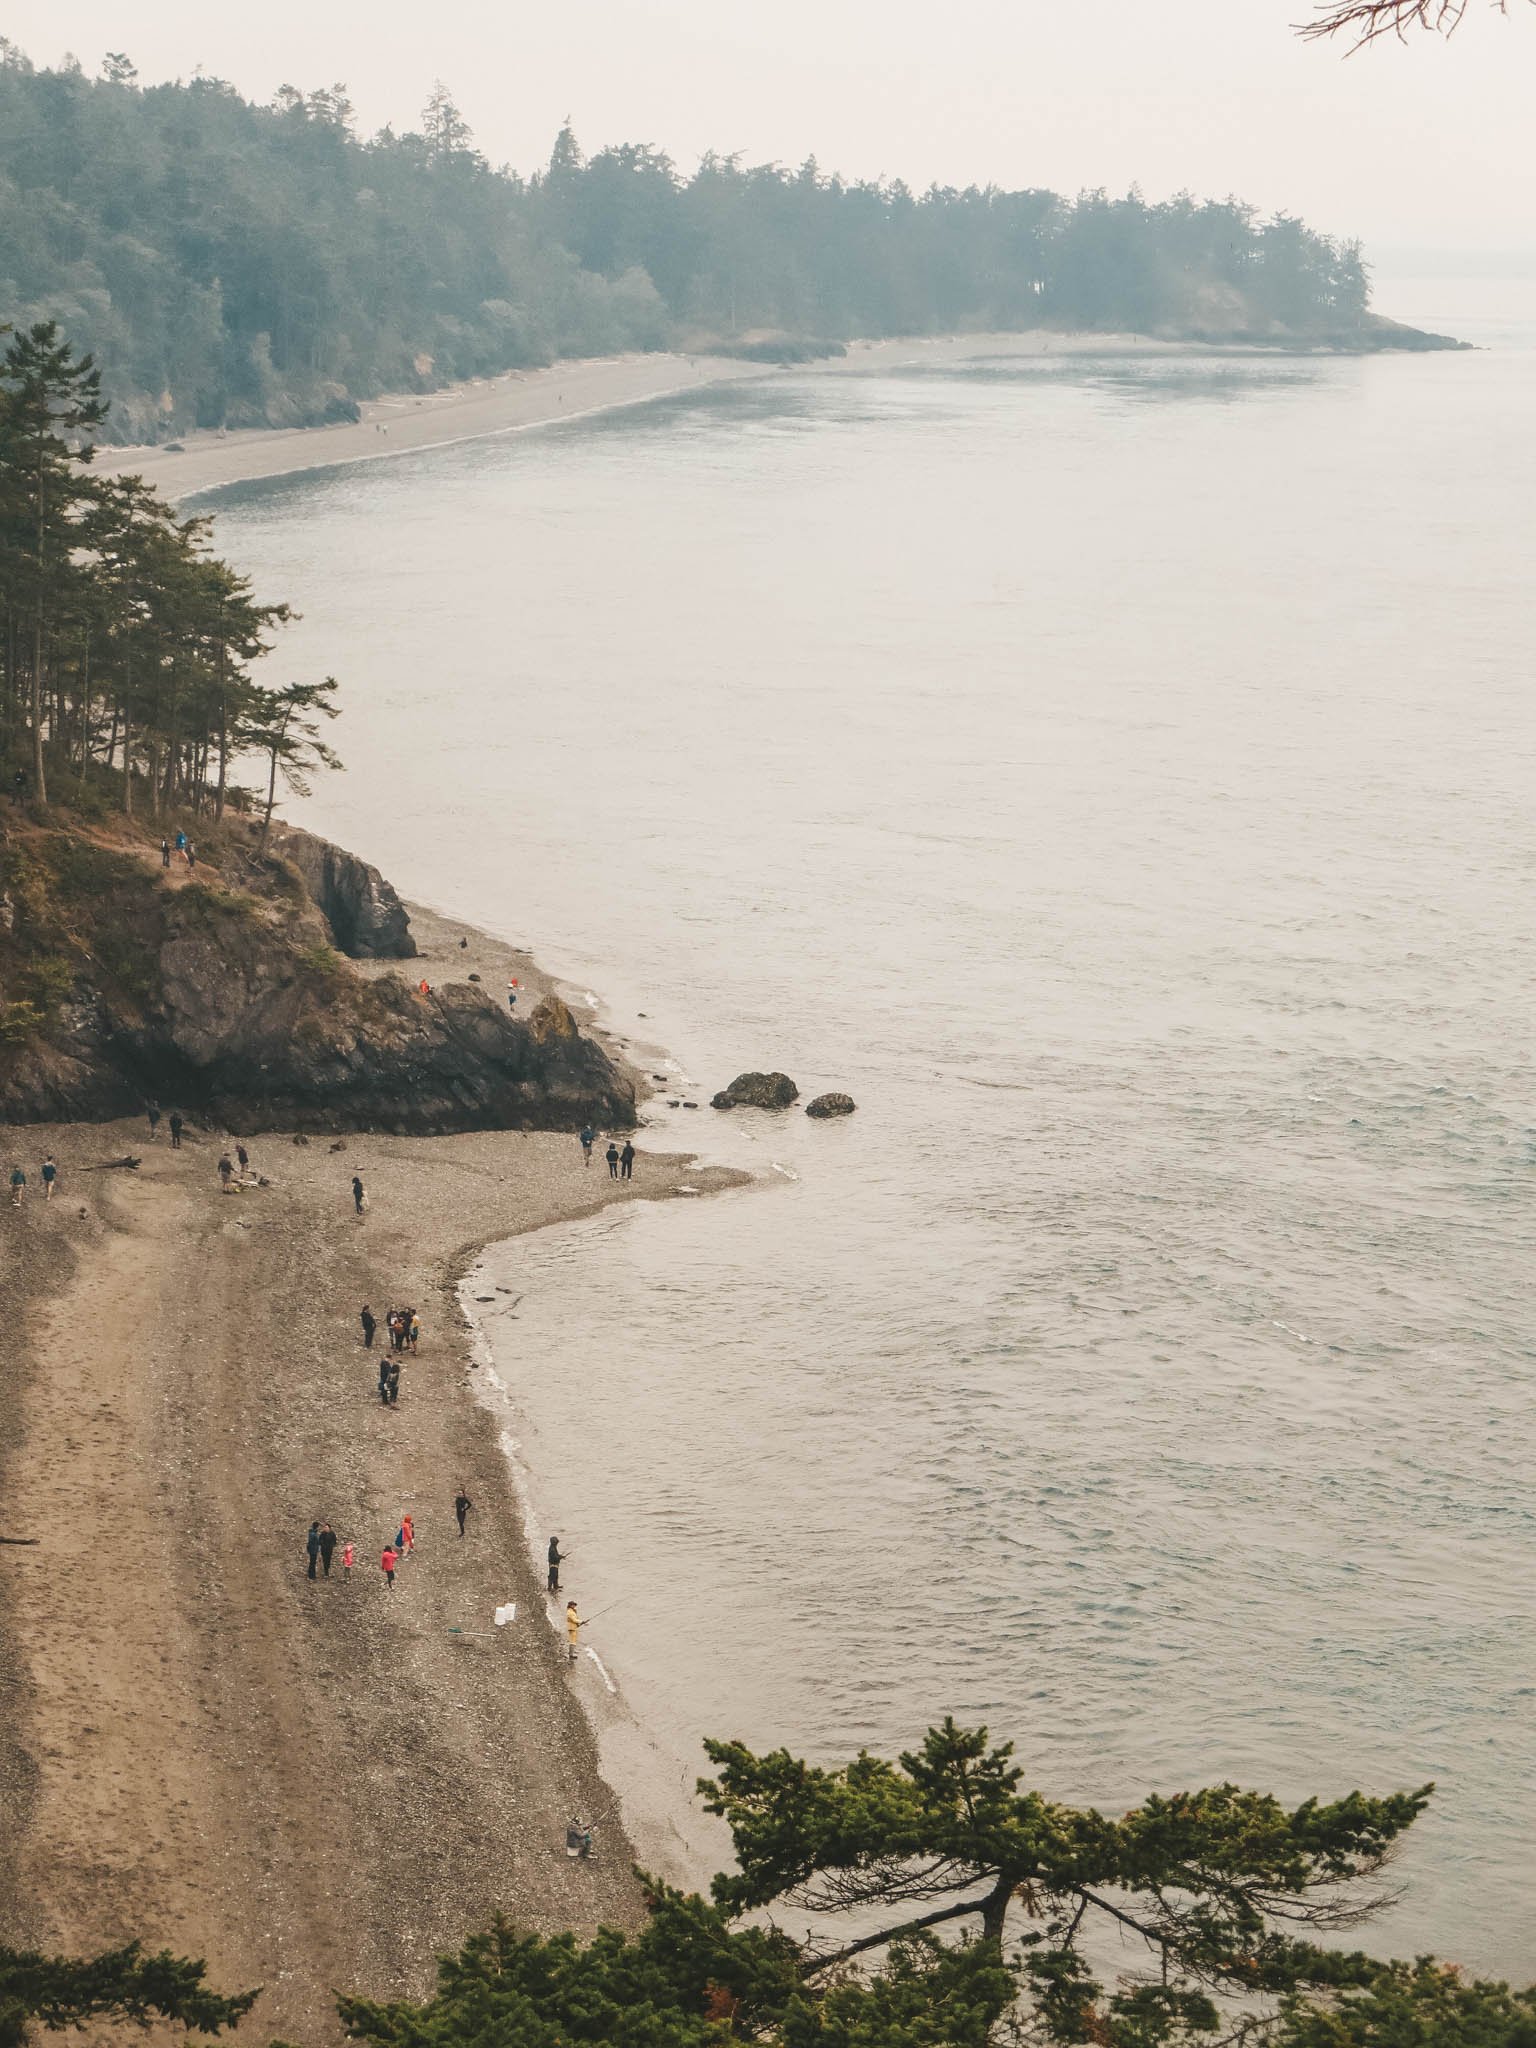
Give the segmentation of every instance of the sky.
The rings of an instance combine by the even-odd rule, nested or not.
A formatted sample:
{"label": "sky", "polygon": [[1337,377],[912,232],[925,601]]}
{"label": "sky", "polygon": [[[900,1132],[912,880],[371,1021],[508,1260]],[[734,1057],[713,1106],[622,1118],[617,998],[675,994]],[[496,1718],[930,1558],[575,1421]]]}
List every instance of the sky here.
{"label": "sky", "polygon": [[1450,41],[1423,34],[1345,55],[1343,45],[1303,44],[1292,31],[1312,0],[945,0],[545,0],[262,0],[261,6],[209,6],[206,0],[71,0],[66,41],[56,0],[7,0],[3,31],[40,64],[72,52],[92,72],[106,50],[126,50],[146,81],[208,72],[265,101],[281,85],[347,84],[364,130],[414,127],[433,80],[445,81],[491,161],[536,169],[567,115],[586,150],[625,139],[663,147],[686,169],[710,147],[755,162],[798,163],[813,152],[825,169],[927,182],[1123,191],[1136,183],[1151,200],[1183,189],[1300,214],[1319,229],[1360,238],[1381,258],[1408,251],[1536,253],[1536,7],[1514,0],[1507,19],[1479,0]]}

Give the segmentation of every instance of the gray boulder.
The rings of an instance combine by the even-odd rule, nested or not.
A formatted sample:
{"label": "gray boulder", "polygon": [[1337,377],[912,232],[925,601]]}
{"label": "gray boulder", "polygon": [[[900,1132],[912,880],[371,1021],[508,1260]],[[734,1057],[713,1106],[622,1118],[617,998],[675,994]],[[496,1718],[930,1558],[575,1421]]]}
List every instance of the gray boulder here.
{"label": "gray boulder", "polygon": [[372,864],[300,828],[283,827],[272,830],[272,849],[296,869],[330,929],[336,948],[351,958],[414,958],[417,952],[406,911],[392,886]]}
{"label": "gray boulder", "polygon": [[765,1109],[780,1109],[789,1107],[798,1097],[799,1092],[795,1083],[782,1072],[767,1073],[752,1071],[738,1075],[731,1084],[712,1098],[712,1106],[720,1110],[744,1106]]}
{"label": "gray boulder", "polygon": [[845,1116],[854,1113],[856,1105],[849,1095],[838,1092],[827,1092],[813,1099],[806,1107],[805,1113],[811,1117],[820,1119]]}

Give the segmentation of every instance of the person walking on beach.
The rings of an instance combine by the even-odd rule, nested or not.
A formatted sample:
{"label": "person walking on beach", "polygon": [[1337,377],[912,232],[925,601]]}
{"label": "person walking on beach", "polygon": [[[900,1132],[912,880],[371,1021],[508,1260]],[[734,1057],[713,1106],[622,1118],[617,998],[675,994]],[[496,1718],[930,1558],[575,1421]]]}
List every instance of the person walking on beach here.
{"label": "person walking on beach", "polygon": [[621,1173],[620,1177],[625,1180],[631,1179],[636,1152],[632,1142],[627,1140],[620,1154]]}
{"label": "person walking on beach", "polygon": [[595,1133],[589,1125],[578,1134],[583,1153],[585,1167],[590,1167],[593,1146],[595,1141]]}
{"label": "person walking on beach", "polygon": [[51,1153],[45,1156],[41,1175],[44,1188],[44,1199],[45,1203],[52,1199],[58,1170]]}
{"label": "person walking on beach", "polygon": [[324,1575],[330,1577],[332,1560],[338,1539],[330,1524],[326,1522],[321,1525],[319,1536],[319,1549]]}
{"label": "person walking on beach", "polygon": [[10,1184],[12,1192],[12,1205],[19,1208],[22,1206],[27,1183],[26,1175],[20,1164],[15,1163],[10,1176]]}
{"label": "person walking on beach", "polygon": [[313,1581],[317,1576],[317,1564],[321,1547],[321,1534],[319,1521],[312,1521],[306,1539],[306,1549],[308,1560],[307,1577]]}
{"label": "person walking on beach", "polygon": [[233,1163],[226,1152],[220,1156],[217,1168],[221,1183],[221,1192],[227,1195],[230,1191],[235,1169]]}
{"label": "person walking on beach", "polygon": [[181,1149],[181,1136],[184,1125],[179,1111],[174,1110],[169,1114],[168,1125],[172,1149]]}
{"label": "person walking on beach", "polygon": [[548,1571],[547,1576],[548,1591],[552,1596],[560,1592],[559,1576],[560,1566],[565,1560],[565,1555],[560,1551],[558,1536],[552,1536],[549,1542],[547,1556]]}
{"label": "person walking on beach", "polygon": [[458,1533],[461,1540],[465,1535],[466,1516],[473,1508],[473,1503],[461,1484],[454,1499],[454,1509],[458,1526]]}
{"label": "person walking on beach", "polygon": [[351,1574],[355,1556],[355,1545],[349,1541],[342,1546],[341,1561],[344,1582],[350,1583]]}
{"label": "person walking on beach", "polygon": [[576,1603],[574,1599],[567,1603],[565,1611],[565,1623],[568,1645],[568,1658],[573,1664],[577,1659],[579,1644],[579,1631],[585,1625],[578,1615]]}
{"label": "person walking on beach", "polygon": [[356,1215],[360,1216],[364,1213],[366,1198],[364,1186],[360,1175],[354,1174],[352,1181],[352,1191]]}
{"label": "person walking on beach", "polygon": [[400,1535],[402,1554],[410,1557],[414,1551],[414,1533],[413,1518],[408,1513],[402,1516]]}
{"label": "person walking on beach", "polygon": [[155,1104],[151,1103],[146,1106],[146,1111],[149,1127],[149,1142],[155,1142],[161,1117],[160,1108]]}
{"label": "person walking on beach", "polygon": [[620,1154],[617,1145],[611,1141],[605,1155],[609,1166],[610,1178],[619,1179],[619,1166]]}
{"label": "person walking on beach", "polygon": [[388,1589],[394,1591],[395,1571],[398,1558],[397,1552],[392,1544],[386,1544],[381,1555],[381,1566]]}
{"label": "person walking on beach", "polygon": [[369,1305],[365,1303],[360,1312],[360,1322],[362,1327],[364,1347],[370,1351],[373,1347],[377,1324]]}

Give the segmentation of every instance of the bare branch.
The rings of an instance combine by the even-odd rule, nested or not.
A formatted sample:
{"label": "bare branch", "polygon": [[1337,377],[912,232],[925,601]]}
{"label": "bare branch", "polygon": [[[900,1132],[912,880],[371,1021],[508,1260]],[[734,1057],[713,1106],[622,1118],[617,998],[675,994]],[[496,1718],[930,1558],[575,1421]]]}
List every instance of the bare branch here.
{"label": "bare branch", "polygon": [[[1409,30],[1423,30],[1448,36],[1461,24],[1470,0],[1325,0],[1315,20],[1294,25],[1304,40],[1320,40],[1344,33],[1353,37],[1356,49],[1390,34],[1404,41]],[[1508,13],[1508,0],[1488,0],[1501,15]]]}

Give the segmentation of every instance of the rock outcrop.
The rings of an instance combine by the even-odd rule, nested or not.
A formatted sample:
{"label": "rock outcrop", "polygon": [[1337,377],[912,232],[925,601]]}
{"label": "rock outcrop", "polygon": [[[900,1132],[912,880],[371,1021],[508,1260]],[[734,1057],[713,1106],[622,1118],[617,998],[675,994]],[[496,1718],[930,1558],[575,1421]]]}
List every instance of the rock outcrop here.
{"label": "rock outcrop", "polygon": [[745,1106],[766,1109],[779,1109],[788,1107],[797,1099],[799,1091],[795,1083],[782,1072],[766,1073],[753,1071],[738,1075],[728,1087],[714,1095],[711,1105],[719,1110]]}
{"label": "rock outcrop", "polygon": [[820,1119],[840,1117],[854,1113],[857,1106],[850,1096],[834,1091],[822,1094],[806,1105],[805,1114],[810,1117]]}
{"label": "rock outcrop", "polygon": [[352,958],[412,958],[417,952],[406,912],[395,890],[373,865],[304,829],[275,826],[270,838],[270,849],[297,869],[313,901],[328,926],[337,949]]}
{"label": "rock outcrop", "polygon": [[14,1123],[104,1119],[139,1112],[149,1100],[240,1130],[445,1132],[462,1129],[620,1127],[634,1122],[634,1086],[556,997],[515,1018],[478,988],[450,984],[425,996],[395,975],[366,980],[322,942],[308,901],[271,899],[196,881],[171,888],[143,861],[57,834],[41,838],[25,852],[16,931],[1,962],[7,1000],[0,1007],[0,1120]]}

